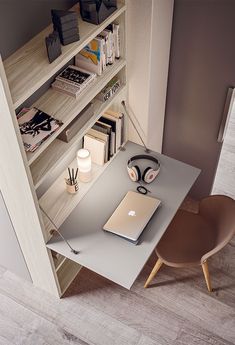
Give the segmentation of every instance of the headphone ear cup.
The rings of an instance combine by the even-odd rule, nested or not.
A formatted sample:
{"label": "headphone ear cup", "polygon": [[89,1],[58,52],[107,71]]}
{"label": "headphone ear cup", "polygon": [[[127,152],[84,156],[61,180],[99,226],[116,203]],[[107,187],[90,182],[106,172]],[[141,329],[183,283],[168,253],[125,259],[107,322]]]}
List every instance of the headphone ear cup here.
{"label": "headphone ear cup", "polygon": [[141,177],[141,173],[139,167],[137,166],[132,166],[134,167],[129,168],[131,167],[127,167],[128,174],[130,178],[133,182],[135,182],[139,181]]}
{"label": "headphone ear cup", "polygon": [[141,177],[141,173],[140,168],[136,165],[131,168],[134,169],[136,176],[136,182],[139,181],[140,181]]}
{"label": "headphone ear cup", "polygon": [[152,168],[151,167],[147,167],[144,171],[142,176],[142,180],[147,183],[148,183],[146,180],[146,176],[151,169],[152,171]]}
{"label": "headphone ear cup", "polygon": [[156,177],[158,174],[159,170],[154,170],[153,168],[149,167],[147,167],[144,171],[143,173],[142,180],[147,183],[151,183]]}

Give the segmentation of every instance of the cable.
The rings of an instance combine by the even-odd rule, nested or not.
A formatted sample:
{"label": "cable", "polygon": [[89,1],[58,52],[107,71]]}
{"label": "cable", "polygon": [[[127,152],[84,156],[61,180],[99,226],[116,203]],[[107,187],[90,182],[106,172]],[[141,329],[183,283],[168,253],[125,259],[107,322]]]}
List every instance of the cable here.
{"label": "cable", "polygon": [[39,206],[44,215],[47,217],[54,227],[55,228],[51,231],[56,231],[66,244],[67,244],[73,254],[78,255],[79,253],[80,252],[72,248],[70,244],[69,243],[60,232],[55,224],[48,214],[47,214],[41,206],[40,204]]}
{"label": "cable", "polygon": [[[121,103],[124,109],[126,114],[131,122],[139,137],[142,143],[145,148],[145,152],[148,153],[152,152],[150,151],[152,150],[148,149],[145,143],[134,122],[130,116],[130,115],[126,107],[126,105],[124,99]],[[138,123],[139,124],[138,120],[136,118],[136,120]]]}

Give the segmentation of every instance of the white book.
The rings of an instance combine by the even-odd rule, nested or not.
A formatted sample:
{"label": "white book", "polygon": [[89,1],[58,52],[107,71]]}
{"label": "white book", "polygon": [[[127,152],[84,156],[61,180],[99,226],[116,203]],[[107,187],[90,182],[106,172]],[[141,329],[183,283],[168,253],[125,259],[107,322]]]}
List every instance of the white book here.
{"label": "white book", "polygon": [[109,50],[109,36],[108,32],[104,31],[103,31],[96,37],[99,37],[103,39],[104,41],[104,49],[105,61],[105,65],[108,65],[109,63],[109,56],[108,58]]}
{"label": "white book", "polygon": [[100,41],[100,52],[101,68],[102,72],[105,71],[106,67],[106,63],[105,48],[105,41],[103,37],[101,37],[97,36],[96,39]]}
{"label": "white book", "polygon": [[88,134],[87,133],[84,137],[84,142],[83,147],[88,150],[90,151],[91,157],[92,162],[98,165],[104,165],[105,161],[105,142],[102,140],[94,137]]}
{"label": "white book", "polygon": [[106,163],[108,160],[109,141],[109,135],[101,132],[95,129],[92,128],[86,133],[98,139],[100,139],[105,142],[105,157],[104,162]]}
{"label": "white book", "polygon": [[114,111],[110,109],[109,109],[105,111],[107,112],[106,113],[115,117],[120,120],[119,124],[118,124],[120,127],[120,123],[121,121],[121,146],[124,143],[125,137],[124,119],[124,115],[123,113],[118,111]]}
{"label": "white book", "polygon": [[118,24],[113,23],[113,30],[114,46],[115,54],[115,58],[119,59],[120,57],[120,25]]}
{"label": "white book", "polygon": [[100,75],[102,74],[103,66],[103,43],[100,39],[96,38],[95,38],[87,44],[75,57],[75,65],[90,72]]}
{"label": "white book", "polygon": [[113,62],[112,44],[112,32],[109,30],[105,29],[105,30],[101,32],[101,36],[102,34],[106,35],[107,39],[106,43],[107,45],[107,64],[112,64]]}

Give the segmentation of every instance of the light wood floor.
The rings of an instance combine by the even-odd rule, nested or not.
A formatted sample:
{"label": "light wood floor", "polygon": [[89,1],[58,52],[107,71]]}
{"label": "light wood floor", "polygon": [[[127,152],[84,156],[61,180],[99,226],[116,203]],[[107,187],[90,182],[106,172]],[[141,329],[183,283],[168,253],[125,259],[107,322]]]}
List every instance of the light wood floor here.
{"label": "light wood floor", "polygon": [[[200,267],[188,270],[163,267],[155,278],[151,287],[147,289],[143,288],[144,283],[151,270],[156,259],[154,254],[150,259],[131,290],[131,292],[85,269],[82,270],[63,299],[59,300],[25,282],[4,269],[0,267],[0,345],[123,345],[165,345],[169,344],[180,345],[222,345],[235,344],[235,239],[229,245],[209,262],[214,292],[208,293]],[[194,204],[186,202],[186,208],[195,209]]]}

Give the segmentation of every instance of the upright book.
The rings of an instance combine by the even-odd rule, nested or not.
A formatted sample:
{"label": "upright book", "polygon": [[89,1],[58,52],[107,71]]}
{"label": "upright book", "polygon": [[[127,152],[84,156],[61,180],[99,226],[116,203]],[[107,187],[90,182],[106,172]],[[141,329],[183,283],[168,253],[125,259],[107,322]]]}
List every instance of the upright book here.
{"label": "upright book", "polygon": [[109,135],[102,132],[98,131],[93,128],[92,128],[86,133],[91,136],[92,136],[97,139],[104,141],[105,145],[105,152],[104,163],[106,163],[109,159]]}
{"label": "upright book", "polygon": [[115,153],[120,148],[121,144],[121,128],[122,124],[121,123],[121,119],[115,117],[105,112],[102,116],[101,121],[109,124],[112,126],[113,130],[115,133]]}
{"label": "upright book", "polygon": [[101,139],[96,138],[91,135],[89,135],[88,133],[84,136],[84,140],[83,147],[90,151],[92,162],[98,165],[104,165],[105,159],[105,142]]}
{"label": "upright book", "polygon": [[107,134],[109,137],[109,150],[108,159],[113,156],[114,152],[113,153],[112,131],[112,127],[109,125],[98,120],[92,128],[103,133]]}
{"label": "upright book", "polygon": [[103,44],[102,40],[95,38],[86,45],[75,57],[75,65],[82,68],[87,70],[88,71],[101,75],[102,74],[103,60]]}

